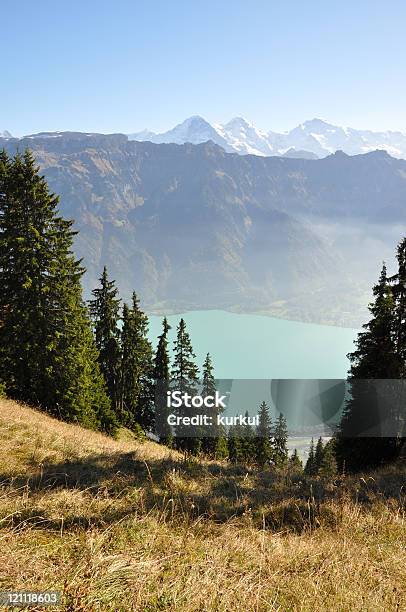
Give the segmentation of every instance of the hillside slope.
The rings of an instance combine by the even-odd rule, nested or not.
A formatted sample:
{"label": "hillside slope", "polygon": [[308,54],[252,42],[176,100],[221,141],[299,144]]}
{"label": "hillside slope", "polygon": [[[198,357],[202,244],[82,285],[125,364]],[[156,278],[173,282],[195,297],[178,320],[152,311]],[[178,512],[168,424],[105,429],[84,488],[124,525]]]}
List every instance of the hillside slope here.
{"label": "hillside slope", "polygon": [[0,430],[1,434],[0,459],[3,475],[15,476],[17,474],[34,474],[38,466],[57,464],[62,461],[77,460],[85,460],[95,455],[112,456],[118,453],[133,453],[136,457],[140,456],[144,460],[154,459],[155,460],[164,459],[177,454],[153,442],[132,440],[130,434],[123,431],[117,440],[103,434],[57,420],[39,411],[13,401],[0,398]]}
{"label": "hillside slope", "polygon": [[254,472],[251,468],[185,460],[151,442],[119,441],[60,422],[11,401],[0,400],[0,431],[2,442],[0,453],[0,589],[53,589],[63,591],[63,611],[155,611],[159,610],[180,611],[290,610],[297,611],[368,610],[381,611],[406,609],[406,533],[404,519],[404,468],[399,466],[347,482],[327,483],[304,483],[289,476]]}

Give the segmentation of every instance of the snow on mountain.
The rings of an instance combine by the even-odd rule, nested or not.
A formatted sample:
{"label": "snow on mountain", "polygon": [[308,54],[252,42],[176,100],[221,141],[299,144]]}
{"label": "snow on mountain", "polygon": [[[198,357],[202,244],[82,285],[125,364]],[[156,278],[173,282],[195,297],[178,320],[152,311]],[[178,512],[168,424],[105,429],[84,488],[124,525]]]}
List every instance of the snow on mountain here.
{"label": "snow on mountain", "polygon": [[[161,133],[156,133],[146,129],[140,132],[128,135],[129,140],[150,141],[154,143],[199,144],[211,140],[226,151],[243,155],[250,154],[261,156],[281,156],[311,159],[324,157],[340,150],[350,155],[361,154],[376,150],[386,150],[392,157],[406,159],[406,133],[395,131],[376,132],[369,130],[359,130],[337,126],[318,118],[307,121],[284,133],[262,130],[241,117],[236,117],[223,124],[211,124],[202,117],[196,115],[188,118],[168,131]],[[40,136],[44,138],[59,138],[63,132],[42,132],[44,133],[25,136],[26,139]],[[0,132],[0,138],[13,138],[9,131]],[[77,133],[71,132],[72,138]]]}
{"label": "snow on mountain", "polygon": [[130,140],[149,141],[156,143],[169,143],[182,144],[186,142],[197,144],[211,140],[229,152],[237,152],[241,154],[252,154],[266,156],[273,155],[273,148],[268,141],[267,133],[259,130],[242,118],[238,117],[223,125],[219,124],[212,125],[200,116],[192,116],[168,131],[158,134],[147,130],[137,133],[128,135]]}
{"label": "snow on mountain", "polygon": [[269,141],[268,136],[265,132],[258,129],[242,117],[236,117],[224,125],[216,124],[215,128],[223,137],[234,151],[243,154],[251,154],[267,156],[274,154],[274,150],[272,145]]}
{"label": "snow on mountain", "polygon": [[228,143],[219,131],[204,119],[199,116],[192,116],[168,131],[160,134],[156,134],[147,130],[136,134],[130,134],[128,139],[133,140],[150,141],[156,143],[168,143],[183,144],[187,142],[194,144],[198,144],[211,140],[225,149],[230,152],[234,150]]}
{"label": "snow on mountain", "polygon": [[173,143],[182,144],[186,142],[197,144],[210,140],[223,147],[226,151],[264,156],[294,154],[298,157],[309,157],[309,153],[318,157],[324,157],[340,149],[349,155],[360,154],[379,149],[385,150],[394,157],[406,158],[406,133],[390,131],[377,132],[340,127],[317,118],[305,122],[285,133],[263,131],[241,117],[237,117],[224,124],[211,124],[199,116],[193,116],[166,132],[159,134],[146,130],[128,136],[132,140],[151,141],[157,143]]}

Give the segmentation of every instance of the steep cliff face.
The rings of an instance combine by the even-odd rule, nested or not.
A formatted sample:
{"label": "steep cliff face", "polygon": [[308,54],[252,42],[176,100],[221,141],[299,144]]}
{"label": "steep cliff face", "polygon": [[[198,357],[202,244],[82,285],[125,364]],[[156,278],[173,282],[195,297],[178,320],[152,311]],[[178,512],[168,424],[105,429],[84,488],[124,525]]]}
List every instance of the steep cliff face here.
{"label": "steep cliff face", "polygon": [[[87,267],[86,288],[93,287],[103,265],[107,265],[125,297],[135,288],[147,309],[158,311],[194,308],[225,308],[244,311],[258,311],[304,320],[356,324],[360,316],[358,305],[377,265],[362,248],[357,231],[365,225],[402,224],[405,216],[406,162],[378,152],[354,157],[339,153],[321,160],[266,158],[229,154],[213,143],[176,145],[129,141],[124,135],[61,133],[0,141],[10,151],[32,149],[53,190],[61,196],[61,210],[64,215],[75,219],[77,230],[76,251]],[[337,225],[344,223],[358,227],[354,236],[336,234]],[[349,265],[355,256],[359,269],[371,269],[371,274],[353,275],[357,265]],[[382,230],[382,241],[393,239]],[[378,262],[385,256],[378,252]]]}

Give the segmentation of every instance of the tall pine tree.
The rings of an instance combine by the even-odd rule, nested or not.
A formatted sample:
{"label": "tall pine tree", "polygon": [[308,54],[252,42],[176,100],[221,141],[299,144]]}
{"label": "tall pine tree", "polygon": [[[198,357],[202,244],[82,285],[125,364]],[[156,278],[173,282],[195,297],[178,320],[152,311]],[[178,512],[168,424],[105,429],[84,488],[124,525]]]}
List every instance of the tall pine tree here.
{"label": "tall pine tree", "polygon": [[259,423],[256,430],[255,447],[256,459],[257,463],[261,466],[269,465],[273,460],[272,437],[272,425],[268,406],[264,400],[260,405],[259,416]]}
{"label": "tall pine tree", "polygon": [[404,289],[400,285],[401,276],[396,276],[397,284],[393,290],[384,265],[379,280],[373,291],[374,300],[369,307],[372,319],[364,326],[364,331],[358,335],[355,351],[348,355],[351,365],[349,377],[350,389],[350,398],[347,403],[337,436],[336,451],[340,465],[351,471],[377,465],[396,456],[397,441],[393,434],[388,436],[382,427],[385,421],[393,424],[393,415],[397,411],[399,384],[395,380],[403,377],[402,354],[403,331],[399,329],[403,325]]}
{"label": "tall pine tree", "polygon": [[[204,412],[211,420],[211,426],[207,426],[210,435],[202,438],[201,448],[204,453],[214,458],[222,458],[227,456],[227,445],[225,431],[223,426],[217,423],[217,418],[220,413],[219,407],[212,407],[204,408]],[[201,396],[205,398],[216,395],[216,382],[214,376],[214,370],[211,357],[209,353],[207,353],[202,370],[202,385]]]}
{"label": "tall pine tree", "polygon": [[127,427],[134,428],[137,424],[145,430],[151,430],[154,424],[154,406],[153,357],[152,348],[147,336],[148,330],[148,317],[140,308],[137,296],[133,292],[132,299],[132,307],[124,306],[123,311],[123,320],[121,350],[121,390],[120,397],[121,411]]}
{"label": "tall pine tree", "polygon": [[315,463],[315,450],[314,441],[312,437],[308,456],[305,466],[304,470],[304,474],[307,476],[313,476],[316,474],[317,470]]}
{"label": "tall pine tree", "polygon": [[318,474],[323,478],[333,478],[337,473],[337,464],[335,454],[335,442],[334,438],[327,442],[323,450],[323,454],[320,465]]}
{"label": "tall pine tree", "polygon": [[[255,436],[255,432],[252,426],[246,422],[241,427],[241,440],[242,452],[245,462],[248,463],[255,462],[256,458]],[[250,413],[246,410],[245,415],[247,421]]]}
{"label": "tall pine tree", "polygon": [[391,428],[397,436],[388,441],[390,447],[389,454],[393,453],[395,457],[400,453],[406,441],[406,412],[405,408],[406,400],[406,237],[399,242],[397,249],[397,255],[398,271],[396,275],[390,279],[395,303],[394,323],[397,363],[393,364],[393,371],[390,376],[398,375],[395,393],[396,398],[390,414]]}
{"label": "tall pine tree", "polygon": [[119,413],[120,357],[120,341],[119,318],[120,300],[118,296],[118,291],[114,280],[109,281],[107,269],[105,266],[100,279],[100,286],[96,288],[92,291],[94,299],[89,302],[91,316],[93,322],[96,345],[99,352],[99,364],[106,383],[109,396],[114,410]]}
{"label": "tall pine tree", "polygon": [[290,471],[294,474],[301,474],[303,471],[303,464],[299,456],[297,449],[295,448],[292,454],[289,459],[289,467]]}
{"label": "tall pine tree", "polygon": [[288,451],[287,447],[288,433],[286,420],[284,416],[280,413],[275,423],[273,431],[273,458],[274,464],[278,467],[283,467],[286,465],[288,458]]}
{"label": "tall pine tree", "polygon": [[324,455],[324,448],[323,441],[321,437],[320,436],[317,442],[314,455],[314,459],[315,473],[318,473],[321,467]]}
{"label": "tall pine tree", "polygon": [[167,419],[169,415],[169,410],[167,407],[167,393],[170,388],[170,360],[168,350],[168,333],[171,328],[165,316],[162,323],[162,333],[158,338],[158,344],[154,361],[154,390],[156,417],[156,428],[161,442],[169,446],[173,445],[173,438],[171,426],[168,423]]}
{"label": "tall pine tree", "polygon": [[83,301],[80,280],[84,272],[80,262],[73,257],[72,246],[75,233],[72,229],[72,221],[65,220],[58,213],[58,197],[50,193],[45,179],[40,175],[31,152],[27,151],[11,160],[2,152],[0,163],[0,333],[1,379],[5,385],[8,395],[38,406],[58,417],[108,431],[114,431],[116,424],[97,361],[98,355],[93,339],[87,310]]}
{"label": "tall pine tree", "polygon": [[[182,394],[187,393],[192,396],[196,395],[198,388],[198,369],[195,363],[195,355],[192,347],[191,340],[186,328],[186,322],[182,317],[177,328],[177,336],[174,345],[174,358],[172,372],[171,382],[174,389]],[[187,452],[197,453],[200,449],[200,441],[198,437],[191,437],[191,427],[180,425],[176,429],[176,439],[175,443],[178,448]],[[183,406],[178,410],[179,416],[192,416],[196,413],[194,409]]]}

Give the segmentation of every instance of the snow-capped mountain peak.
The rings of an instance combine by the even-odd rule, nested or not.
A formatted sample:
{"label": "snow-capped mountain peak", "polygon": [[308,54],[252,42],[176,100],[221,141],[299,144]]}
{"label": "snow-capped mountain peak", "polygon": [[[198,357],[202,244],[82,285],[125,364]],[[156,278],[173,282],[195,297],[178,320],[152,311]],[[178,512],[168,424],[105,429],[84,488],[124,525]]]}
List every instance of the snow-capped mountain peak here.
{"label": "snow-capped mountain peak", "polygon": [[262,130],[242,117],[238,116],[223,124],[212,124],[199,115],[193,115],[167,132],[159,134],[146,130],[128,136],[134,140],[148,140],[158,143],[172,143],[182,144],[186,142],[197,144],[211,140],[229,152],[266,156],[273,155],[283,155],[288,152],[290,157],[296,153],[298,157],[319,157],[324,157],[339,150],[351,155],[364,153],[375,150],[386,150],[392,156],[406,159],[406,133],[392,131],[376,132],[338,126],[320,118],[313,118],[284,133]]}
{"label": "snow-capped mountain peak", "polygon": [[224,148],[228,151],[232,150],[220,132],[202,117],[197,114],[186,119],[182,122],[178,124],[172,129],[166,132],[159,134],[145,130],[139,133],[129,135],[130,140],[139,140],[144,141],[146,140],[157,143],[168,143],[183,144],[187,142],[194,144],[199,144],[211,140]]}
{"label": "snow-capped mountain peak", "polygon": [[321,129],[321,130],[334,128],[337,127],[320,118],[314,118],[310,120],[306,120],[303,124],[301,124],[302,129],[310,129],[312,130],[317,129]]}
{"label": "snow-capped mountain peak", "polygon": [[223,125],[224,129],[251,129],[255,129],[254,125],[242,117],[235,117],[230,120],[230,121]]}
{"label": "snow-capped mountain peak", "polygon": [[258,129],[251,123],[242,117],[235,117],[227,123],[223,125],[216,125],[217,130],[232,148],[235,151],[241,154],[271,155],[273,151],[273,147],[268,140],[266,132]]}

